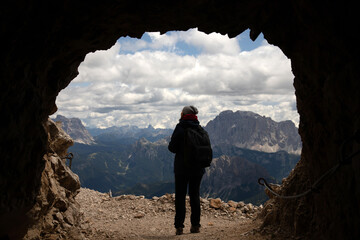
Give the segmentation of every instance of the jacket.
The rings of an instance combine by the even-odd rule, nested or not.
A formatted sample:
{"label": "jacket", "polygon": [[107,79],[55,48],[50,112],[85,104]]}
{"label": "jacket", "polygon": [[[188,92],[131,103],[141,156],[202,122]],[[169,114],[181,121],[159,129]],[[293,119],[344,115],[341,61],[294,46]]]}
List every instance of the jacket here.
{"label": "jacket", "polygon": [[169,151],[170,151],[175,154],[174,167],[174,173],[176,174],[180,174],[201,175],[205,172],[204,168],[189,168],[185,166],[184,157],[184,143],[185,129],[189,127],[195,127],[199,125],[199,121],[195,120],[183,120],[181,119],[175,128],[168,146]]}

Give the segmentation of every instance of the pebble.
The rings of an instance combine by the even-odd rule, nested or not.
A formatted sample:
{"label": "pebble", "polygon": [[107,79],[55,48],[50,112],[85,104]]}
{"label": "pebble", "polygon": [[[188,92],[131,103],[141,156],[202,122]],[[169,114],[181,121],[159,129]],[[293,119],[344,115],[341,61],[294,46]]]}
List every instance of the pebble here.
{"label": "pebble", "polygon": [[134,215],[134,218],[142,218],[146,215],[143,213],[138,213]]}

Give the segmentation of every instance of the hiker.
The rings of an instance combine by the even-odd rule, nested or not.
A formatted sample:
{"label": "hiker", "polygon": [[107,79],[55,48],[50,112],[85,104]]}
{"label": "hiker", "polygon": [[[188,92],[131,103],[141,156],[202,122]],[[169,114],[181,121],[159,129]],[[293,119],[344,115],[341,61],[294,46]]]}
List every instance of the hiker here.
{"label": "hiker", "polygon": [[184,158],[185,132],[187,128],[199,128],[199,122],[197,117],[198,111],[196,107],[192,106],[185,106],[182,110],[180,119],[172,135],[171,140],[168,146],[169,151],[175,154],[174,168],[175,178],[175,210],[176,208],[175,221],[176,235],[181,235],[183,232],[186,209],[186,200],[187,188],[189,185],[189,193],[191,209],[191,226],[190,233],[200,233],[200,216],[201,212],[200,205],[200,186],[201,180],[205,171],[204,168],[193,166],[190,165],[193,163],[186,164]]}

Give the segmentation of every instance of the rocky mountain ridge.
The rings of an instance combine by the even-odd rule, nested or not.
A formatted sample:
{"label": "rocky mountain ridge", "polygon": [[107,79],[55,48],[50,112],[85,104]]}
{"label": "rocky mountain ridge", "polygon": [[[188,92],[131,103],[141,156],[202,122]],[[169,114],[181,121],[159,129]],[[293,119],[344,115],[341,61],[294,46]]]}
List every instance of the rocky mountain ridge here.
{"label": "rocky mountain ridge", "polygon": [[123,126],[114,126],[107,128],[102,129],[96,128],[88,128],[89,133],[96,139],[100,139],[102,140],[106,137],[121,139],[123,138],[132,139],[138,139],[143,137],[151,141],[155,141],[168,136],[172,135],[172,129],[154,128],[151,124],[146,128],[140,128],[136,126],[127,125]]}
{"label": "rocky mountain ridge", "polygon": [[229,199],[247,199],[254,197],[254,193],[263,193],[263,187],[257,184],[257,179],[261,176],[268,179],[270,176],[267,170],[262,166],[246,159],[242,157],[234,156],[232,157],[225,155],[220,156],[220,157],[213,159],[211,166],[206,172],[203,178],[202,185],[202,191],[204,196],[216,197],[228,200]]}
{"label": "rocky mountain ridge", "polygon": [[[289,120],[278,122],[274,121],[270,118],[248,111],[235,111],[228,110],[222,112],[207,124],[204,128],[208,131],[213,146],[224,145],[229,145],[237,147],[265,152],[270,152],[285,151],[291,154],[301,155],[302,145],[298,130],[293,122]],[[80,119],[76,118],[69,118],[59,115],[53,120],[62,122],[64,131],[68,133],[76,142],[84,144],[93,144],[96,142],[111,143],[116,142],[120,143],[129,142],[135,142],[141,138],[145,138],[150,141],[154,142],[160,139],[169,137],[172,133],[173,129],[155,129],[150,125],[146,128],[140,128],[136,126],[115,126],[103,129],[97,128],[85,128]]]}
{"label": "rocky mountain ridge", "polygon": [[[126,194],[137,194],[149,197],[174,192],[173,167],[174,156],[167,148],[170,136],[165,137],[166,130],[155,129],[150,126],[144,129],[130,126],[109,128],[99,131],[95,137],[96,144],[90,145],[76,143],[70,150],[74,153],[73,169],[80,177],[83,186],[105,192],[112,190],[115,195]],[[226,142],[213,140],[213,148],[214,158],[212,166],[207,170],[203,179],[201,196],[220,197],[226,201],[231,199],[249,201],[255,203],[263,202],[266,198],[261,188],[257,183],[257,178],[264,177],[274,182],[279,182],[288,175],[299,159],[299,156],[290,154],[285,151],[281,151],[274,153],[261,152],[243,148]],[[222,112],[218,117],[222,117],[229,114],[228,120],[220,120],[225,121],[241,122],[241,118],[246,118],[254,125],[262,125],[256,123],[256,119],[264,118],[257,114],[249,112],[235,112]],[[275,128],[267,128],[265,124],[261,129],[267,131]],[[211,127],[209,133],[212,138],[218,133],[211,132]],[[275,126],[271,119],[264,119]],[[270,137],[272,133],[260,133]],[[296,131],[296,127],[292,126],[291,131]],[[283,128],[280,133],[285,134],[286,132]],[[226,138],[222,134],[219,138]],[[215,122],[220,123],[215,117]],[[258,131],[252,131],[259,135]],[[241,117],[233,116],[235,114]]]}
{"label": "rocky mountain ridge", "polygon": [[80,119],[76,118],[67,118],[61,115],[57,115],[55,119],[52,120],[56,122],[61,122],[62,126],[62,128],[66,133],[70,135],[70,136],[74,141],[78,143],[90,145],[95,143],[93,136],[92,137],[86,128],[85,128]]}
{"label": "rocky mountain ridge", "polygon": [[[167,148],[169,142],[164,139],[155,142],[151,142],[143,138],[136,142],[123,148],[98,145],[96,149],[92,146],[77,144],[70,150],[74,152],[73,170],[80,176],[82,182],[82,186],[95,189],[102,192],[107,192],[110,188],[115,195],[123,194],[133,194],[144,195],[149,198],[167,193],[171,193],[174,191],[173,168],[173,154],[169,152]],[[228,150],[214,148],[214,159],[211,167],[206,169],[206,173],[203,179],[201,190],[202,196],[219,197],[225,200],[245,200],[263,192],[262,188],[257,183],[257,177],[264,177],[278,182],[289,173],[298,160],[299,156],[289,154],[285,152],[271,153],[260,152],[247,149],[236,148]],[[253,201],[258,203],[259,198]]]}
{"label": "rocky mountain ridge", "polygon": [[293,122],[289,120],[288,121],[276,122],[270,118],[248,111],[235,111],[228,110],[222,112],[207,124],[205,128],[208,132],[213,145],[232,145],[237,147],[266,152],[270,152],[285,151],[292,154],[301,154],[302,145],[298,130]]}

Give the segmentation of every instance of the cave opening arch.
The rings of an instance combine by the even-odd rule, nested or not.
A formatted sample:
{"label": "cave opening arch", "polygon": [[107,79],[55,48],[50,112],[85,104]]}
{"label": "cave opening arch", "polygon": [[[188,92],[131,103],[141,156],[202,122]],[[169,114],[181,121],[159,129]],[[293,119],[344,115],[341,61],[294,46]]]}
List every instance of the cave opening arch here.
{"label": "cave opening arch", "polygon": [[[272,128],[264,118],[269,117],[276,121],[283,121],[291,119],[283,116],[295,116],[295,124],[297,119],[292,82],[293,78],[290,67],[290,62],[277,47],[268,44],[261,35],[255,44],[249,38],[247,31],[233,39],[214,33],[207,35],[194,28],[185,32],[169,32],[163,35],[156,33],[145,33],[140,40],[126,38],[118,40],[109,50],[90,53],[79,67],[79,76],[58,96],[57,100],[63,96],[63,100],[57,103],[60,115],[85,119],[86,125],[97,123],[107,127],[114,127],[112,131],[123,125],[128,125],[143,128],[150,125],[157,128],[159,123],[169,129],[173,128],[183,104],[196,104],[200,111],[199,119],[203,127],[221,112],[227,110],[251,111],[263,116],[261,122],[277,135],[283,130],[290,129],[295,130],[287,132],[289,139],[283,140],[290,144],[286,149],[279,146],[274,137],[268,140],[275,141],[274,145],[262,145],[258,148],[254,146],[250,149],[268,152],[276,152],[282,150],[298,155],[302,152],[297,132],[288,121],[285,125],[290,128]],[[92,179],[88,173],[84,174],[83,167],[79,170],[76,160],[73,171],[79,175],[84,187],[92,188],[91,184],[97,183],[95,190],[106,192],[110,189],[116,194],[131,191],[131,186],[123,183],[110,173],[111,180]],[[199,44],[199,39],[207,42],[197,48],[206,48],[203,53],[192,50],[185,55],[182,48],[176,44],[185,40],[193,44]],[[294,158],[283,160],[284,173],[276,174],[278,182],[289,173],[298,160]],[[128,165],[126,157],[117,157],[117,163],[111,163],[114,167],[112,174],[118,169],[119,177],[124,178],[124,169]],[[217,87],[220,82],[227,87],[229,85],[235,88],[230,95]],[[98,165],[98,171],[105,175],[110,160]],[[221,199],[241,201],[240,194],[232,194],[233,199],[225,194]],[[94,158],[90,157],[76,155],[83,164],[84,159],[94,162]],[[172,181],[172,169],[166,172],[167,181]],[[251,191],[261,191],[261,187],[254,184]],[[192,85],[188,86],[188,81],[202,89],[193,89]],[[78,145],[69,150],[76,154]],[[160,93],[152,103],[153,93]],[[273,118],[281,110],[280,119]],[[101,142],[105,136],[96,137]],[[148,194],[139,192],[138,194],[153,197]],[[135,97],[128,101],[125,96]],[[202,69],[202,75],[198,73],[198,68]],[[172,85],[175,78],[179,81]],[[210,109],[217,109],[211,112],[205,110]],[[255,158],[251,158],[254,162],[259,163]],[[172,98],[163,98],[163,94]],[[130,151],[132,145],[125,148]],[[167,157],[172,163],[172,156]],[[135,155],[129,152],[126,156]],[[144,50],[138,49],[140,44]],[[159,85],[163,91],[158,91]],[[116,132],[111,136],[116,138]],[[118,155],[123,155],[120,149]],[[146,184],[141,181],[137,184]],[[125,184],[124,188],[118,187]],[[244,94],[244,100],[240,99]]]}
{"label": "cave opening arch", "polygon": [[[300,121],[300,133],[303,143],[302,165],[298,166],[285,189],[285,193],[300,192],[303,188],[300,184],[307,181],[312,182],[325,171],[338,162],[339,145],[359,130],[359,97],[358,50],[353,48],[360,37],[353,34],[358,25],[356,9],[353,4],[334,1],[325,5],[309,1],[281,1],[271,2],[260,0],[251,2],[215,1],[138,3],[132,1],[96,3],[75,2],[37,3],[23,2],[23,8],[18,8],[15,3],[9,5],[6,12],[1,13],[4,20],[3,35],[12,37],[4,39],[7,46],[12,46],[3,50],[2,74],[3,84],[1,110],[7,116],[1,133],[5,148],[2,149],[2,191],[8,193],[1,197],[2,214],[1,222],[6,221],[8,215],[14,216],[10,222],[16,223],[16,215],[25,211],[31,206],[38,190],[40,176],[43,169],[41,157],[46,151],[46,137],[42,125],[50,115],[56,111],[55,99],[59,91],[67,86],[76,75],[78,66],[88,52],[109,48],[121,36],[139,37],[146,31],[186,30],[196,26],[205,33],[218,32],[234,37],[249,27],[252,31],[251,35],[254,39],[262,31],[269,42],[280,47],[286,56],[291,59]],[[319,238],[353,238],[360,235],[358,227],[360,216],[359,202],[360,196],[359,162],[353,161],[350,167],[346,167],[329,182],[320,194],[295,202],[276,201],[278,208],[269,218],[282,226],[286,226],[297,234],[312,232]],[[348,151],[360,148],[355,141],[348,146]],[[282,214],[286,209],[289,214]],[[13,179],[14,174],[19,177]]]}

